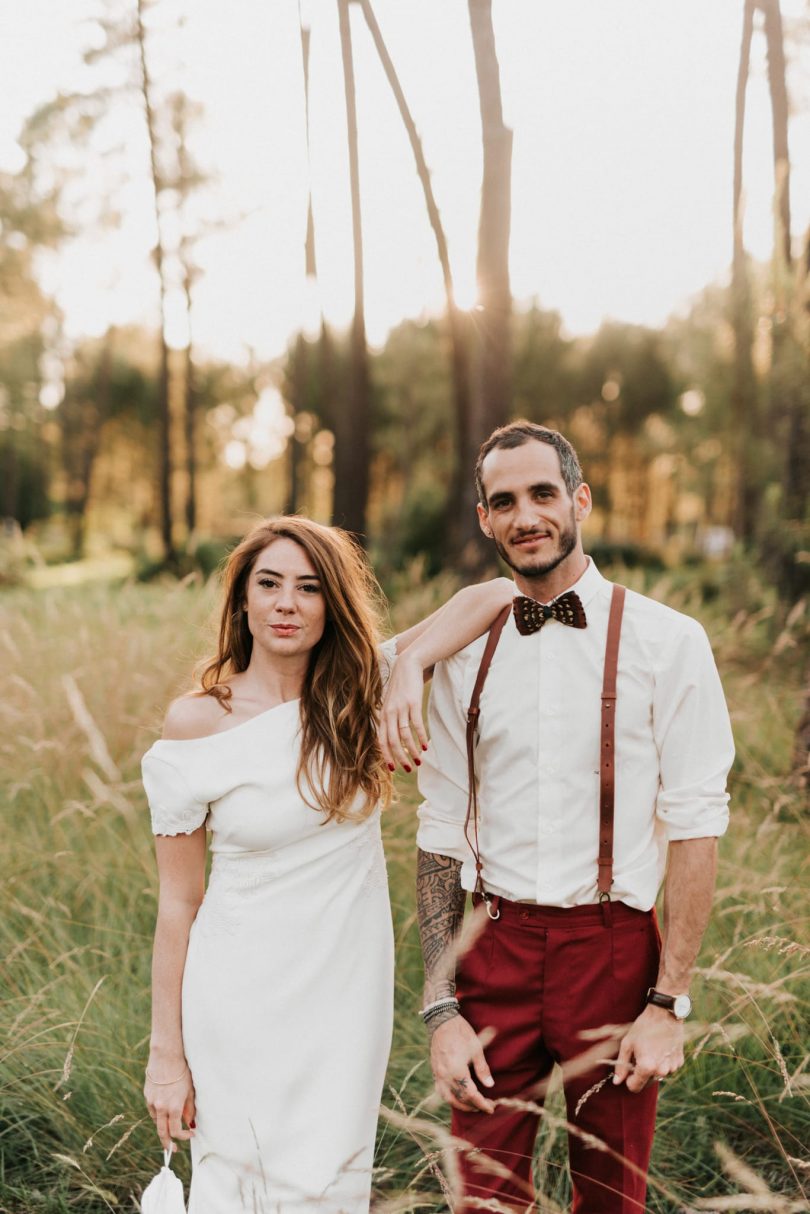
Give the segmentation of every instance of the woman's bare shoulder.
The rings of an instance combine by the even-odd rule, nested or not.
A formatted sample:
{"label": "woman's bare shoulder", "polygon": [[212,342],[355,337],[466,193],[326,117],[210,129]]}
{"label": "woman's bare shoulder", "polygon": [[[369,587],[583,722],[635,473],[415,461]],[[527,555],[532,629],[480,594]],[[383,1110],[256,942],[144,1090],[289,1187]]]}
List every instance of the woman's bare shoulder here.
{"label": "woman's bare shoulder", "polygon": [[168,707],[164,720],[162,736],[164,740],[189,740],[202,737],[217,731],[225,711],[218,700],[213,696],[205,693],[191,692],[177,698]]}

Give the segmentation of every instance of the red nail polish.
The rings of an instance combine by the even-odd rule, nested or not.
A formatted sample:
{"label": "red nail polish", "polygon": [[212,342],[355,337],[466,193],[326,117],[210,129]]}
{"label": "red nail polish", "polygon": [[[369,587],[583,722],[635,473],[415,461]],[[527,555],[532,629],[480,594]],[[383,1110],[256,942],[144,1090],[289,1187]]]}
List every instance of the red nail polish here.
{"label": "red nail polish", "polygon": [[405,772],[410,773],[412,769],[411,768],[410,766],[403,764],[403,769],[404,767]]}
{"label": "red nail polish", "polygon": [[417,757],[414,761],[417,767],[421,766],[421,760]]}
{"label": "red nail polish", "polygon": [[189,1127],[193,1130],[196,1129],[196,1121],[192,1119],[189,1123]]}
{"label": "red nail polish", "polygon": [[422,747],[423,752],[425,752],[428,750],[428,746],[425,744],[423,744]]}
{"label": "red nail polish", "polygon": [[390,772],[394,773],[396,769],[394,764],[388,763],[387,765]]}

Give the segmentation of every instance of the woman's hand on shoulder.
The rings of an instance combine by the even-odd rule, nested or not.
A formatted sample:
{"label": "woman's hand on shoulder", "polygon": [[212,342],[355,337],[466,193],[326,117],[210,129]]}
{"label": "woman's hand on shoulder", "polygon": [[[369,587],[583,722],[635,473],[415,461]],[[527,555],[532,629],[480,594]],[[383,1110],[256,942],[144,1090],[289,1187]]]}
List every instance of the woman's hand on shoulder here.
{"label": "woman's hand on shoulder", "polygon": [[223,710],[218,700],[211,695],[194,692],[177,698],[170,704],[165,716],[162,734],[163,740],[189,740],[206,736],[216,731],[223,716]]}
{"label": "woman's hand on shoulder", "polygon": [[469,593],[476,599],[478,599],[494,612],[493,618],[505,607],[512,604],[515,592],[515,584],[511,578],[500,576],[487,581],[476,584],[468,588]]}
{"label": "woman's hand on shoulder", "polygon": [[419,752],[427,750],[428,740],[422,716],[424,677],[421,661],[413,650],[407,649],[396,659],[387,683],[380,715],[378,737],[384,759],[392,772],[399,763],[407,773],[412,770],[412,765],[420,766]]}
{"label": "woman's hand on shoulder", "polygon": [[398,763],[407,771],[420,764],[419,754],[429,747],[422,713],[424,680],[430,677],[435,662],[449,657],[487,631],[504,607],[510,605],[514,596],[514,584],[509,578],[500,577],[463,588],[427,620],[407,631],[398,638],[398,654],[386,686],[380,717],[378,736],[384,759],[392,772]]}

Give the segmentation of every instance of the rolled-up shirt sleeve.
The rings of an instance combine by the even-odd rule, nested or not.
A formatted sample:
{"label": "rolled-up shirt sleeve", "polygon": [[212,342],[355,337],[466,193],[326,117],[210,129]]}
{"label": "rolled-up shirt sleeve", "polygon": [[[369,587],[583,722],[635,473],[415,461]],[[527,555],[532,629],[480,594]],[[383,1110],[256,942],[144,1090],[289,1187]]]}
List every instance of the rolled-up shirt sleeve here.
{"label": "rolled-up shirt sleeve", "polygon": [[440,854],[464,862],[470,858],[470,850],[464,832],[468,798],[467,760],[465,747],[466,719],[462,705],[461,686],[464,656],[458,655],[452,659],[438,663],[434,673],[429,702],[430,747],[423,758],[418,779],[420,792],[424,798],[418,810],[419,825],[416,844],[424,852]]}
{"label": "rolled-up shirt sleeve", "polygon": [[660,784],[655,814],[663,824],[669,841],[674,841],[722,835],[727,828],[729,816],[727,778],[734,756],[734,744],[726,702],[709,641],[702,627],[694,621],[682,616],[683,626],[667,647],[656,672],[653,705],[653,731],[659,755]]}

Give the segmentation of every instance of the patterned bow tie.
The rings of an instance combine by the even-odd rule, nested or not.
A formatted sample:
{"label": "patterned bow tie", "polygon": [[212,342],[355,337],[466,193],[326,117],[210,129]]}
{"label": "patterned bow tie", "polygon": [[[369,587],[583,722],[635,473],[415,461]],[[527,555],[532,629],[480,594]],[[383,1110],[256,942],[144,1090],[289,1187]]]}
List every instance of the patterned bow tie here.
{"label": "patterned bow tie", "polygon": [[585,612],[580,599],[575,592],[570,590],[549,604],[542,604],[528,597],[518,596],[514,597],[513,609],[517,629],[521,635],[529,635],[540,630],[548,619],[554,619],[565,625],[577,628],[585,628],[587,624]]}

